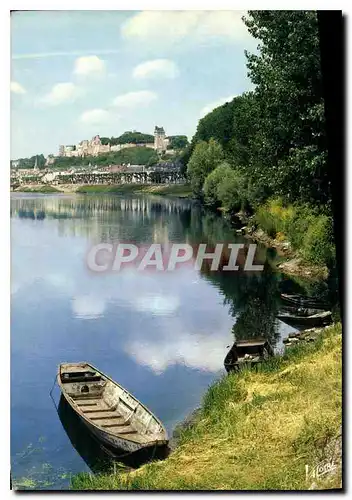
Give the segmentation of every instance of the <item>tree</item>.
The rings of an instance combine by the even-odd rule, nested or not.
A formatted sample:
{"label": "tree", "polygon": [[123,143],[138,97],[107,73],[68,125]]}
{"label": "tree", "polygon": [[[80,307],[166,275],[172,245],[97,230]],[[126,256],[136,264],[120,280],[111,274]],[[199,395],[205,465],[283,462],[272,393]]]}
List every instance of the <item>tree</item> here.
{"label": "tree", "polygon": [[188,163],[187,171],[187,175],[190,180],[193,193],[198,197],[202,197],[202,190],[204,181],[208,174],[220,164],[224,158],[224,154],[221,145],[217,143],[214,139],[210,139],[208,143],[204,141],[197,142],[191,157]]}
{"label": "tree", "polygon": [[246,54],[249,76],[256,87],[255,94],[258,106],[258,134],[253,142],[255,154],[253,165],[256,169],[252,174],[272,188],[275,192],[291,199],[300,199],[304,201],[326,203],[330,198],[326,166],[326,141],[324,117],[324,107],[317,16],[315,11],[250,11],[244,21],[250,33],[261,42],[258,54]]}
{"label": "tree", "polygon": [[169,143],[168,149],[176,149],[178,150],[186,148],[189,144],[187,136],[183,135],[177,135],[173,136],[168,136],[170,142]]}
{"label": "tree", "polygon": [[228,178],[233,172],[231,168],[228,163],[224,162],[218,166],[207,176],[205,180],[203,189],[205,202],[209,205],[214,206],[218,206],[222,203],[218,195],[218,189],[223,180]]}

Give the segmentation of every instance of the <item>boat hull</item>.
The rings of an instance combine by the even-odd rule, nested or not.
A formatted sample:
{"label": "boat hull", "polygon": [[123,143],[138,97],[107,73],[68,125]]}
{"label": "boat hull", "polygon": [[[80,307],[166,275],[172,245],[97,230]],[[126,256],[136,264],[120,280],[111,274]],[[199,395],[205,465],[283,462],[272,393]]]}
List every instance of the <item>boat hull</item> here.
{"label": "boat hull", "polygon": [[290,315],[277,315],[278,319],[290,325],[304,326],[309,327],[316,327],[325,325],[331,323],[331,316],[317,317],[292,316]]}
{"label": "boat hull", "polygon": [[112,449],[121,450],[129,453],[133,453],[143,449],[159,448],[168,444],[167,432],[156,416],[131,394],[120,385],[88,363],[62,363],[59,367],[57,379],[63,397],[85,427],[96,439]]}

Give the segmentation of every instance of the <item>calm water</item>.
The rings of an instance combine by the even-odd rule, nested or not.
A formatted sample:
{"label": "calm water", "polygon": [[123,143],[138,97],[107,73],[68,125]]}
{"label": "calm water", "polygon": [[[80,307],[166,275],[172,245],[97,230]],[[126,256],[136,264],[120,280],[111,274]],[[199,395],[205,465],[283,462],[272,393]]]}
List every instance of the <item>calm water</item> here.
{"label": "calm water", "polygon": [[[273,253],[263,248],[257,250],[257,262],[265,263],[265,271],[261,273],[236,273],[212,272],[207,267],[198,272],[189,267],[173,272],[138,272],[131,267],[118,273],[94,274],[87,269],[85,255],[94,243],[128,241],[142,244],[184,242],[192,244],[226,242],[249,242],[232,234],[233,230],[219,217],[206,213],[189,201],[151,197],[37,195],[11,194],[12,280],[11,347],[11,428],[12,477],[19,488],[65,489],[69,487],[71,473],[95,470],[89,458],[97,456],[98,452],[86,450],[89,441],[80,439],[81,431],[62,410],[59,416],[49,395],[59,362],[88,360],[132,392],[162,420],[169,432],[199,404],[209,384],[224,374],[224,358],[235,338],[265,335],[280,349],[282,337],[294,329],[275,319],[278,305],[279,287],[291,289],[292,283],[270,269]],[[57,387],[53,393],[55,404],[60,401]]]}

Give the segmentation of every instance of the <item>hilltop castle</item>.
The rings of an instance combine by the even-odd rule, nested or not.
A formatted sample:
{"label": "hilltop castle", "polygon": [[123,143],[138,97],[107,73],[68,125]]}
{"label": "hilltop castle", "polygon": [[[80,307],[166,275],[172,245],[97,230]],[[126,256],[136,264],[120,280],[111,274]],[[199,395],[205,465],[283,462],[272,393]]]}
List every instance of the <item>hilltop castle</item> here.
{"label": "hilltop castle", "polygon": [[102,144],[99,134],[95,136],[90,140],[83,140],[76,145],[59,145],[59,152],[58,156],[72,157],[95,156],[106,153],[119,151],[126,148],[139,147],[145,147],[153,149],[160,154],[166,151],[170,141],[166,136],[164,128],[162,127],[155,126],[154,135],[154,143],[129,143],[113,145],[107,144]]}

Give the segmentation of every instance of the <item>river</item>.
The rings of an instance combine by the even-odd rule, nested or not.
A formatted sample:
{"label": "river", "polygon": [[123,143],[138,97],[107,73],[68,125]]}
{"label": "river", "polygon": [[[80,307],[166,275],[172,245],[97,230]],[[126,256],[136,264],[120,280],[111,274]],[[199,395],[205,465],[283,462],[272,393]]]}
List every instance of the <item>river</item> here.
{"label": "river", "polygon": [[43,195],[11,193],[11,461],[12,479],[19,489],[69,489],[71,474],[94,469],[87,458],[73,446],[56,410],[59,399],[58,388],[54,388],[52,401],[50,393],[59,362],[87,360],[127,388],[162,420],[171,435],[174,426],[198,406],[209,385],[224,374],[224,358],[235,338],[264,335],[280,350],[283,336],[294,330],[275,318],[278,306],[279,289],[290,290],[293,286],[291,281],[270,269],[276,253],[261,246],[257,247],[256,260],[266,264],[263,272],[234,272],[212,271],[206,266],[199,271],[187,265],[174,272],[138,272],[132,265],[118,272],[94,273],[87,268],[86,255],[93,244],[127,241],[144,246],[153,243],[206,243],[211,246],[218,242],[249,243],[243,236],[234,236],[234,230],[219,216],[206,212],[191,201],[148,196]]}

